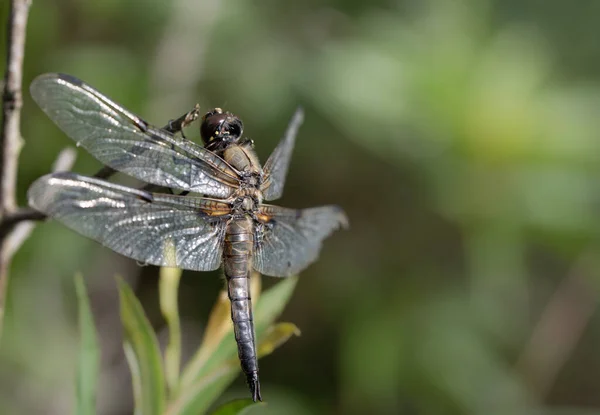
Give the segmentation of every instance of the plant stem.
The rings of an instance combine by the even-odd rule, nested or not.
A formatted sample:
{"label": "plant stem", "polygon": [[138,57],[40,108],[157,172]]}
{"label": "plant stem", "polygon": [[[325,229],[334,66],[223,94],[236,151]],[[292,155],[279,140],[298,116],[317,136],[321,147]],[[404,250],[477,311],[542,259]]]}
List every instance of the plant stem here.
{"label": "plant stem", "polygon": [[[20,128],[20,112],[22,105],[22,94],[21,90],[27,18],[32,0],[11,0],[7,28],[7,55],[3,94],[3,115],[0,133],[0,228],[6,218],[16,211],[16,183],[18,158],[22,143]],[[11,259],[15,250],[11,245],[16,241],[7,232],[0,241],[0,334],[5,309],[6,295],[8,284],[8,271]]]}

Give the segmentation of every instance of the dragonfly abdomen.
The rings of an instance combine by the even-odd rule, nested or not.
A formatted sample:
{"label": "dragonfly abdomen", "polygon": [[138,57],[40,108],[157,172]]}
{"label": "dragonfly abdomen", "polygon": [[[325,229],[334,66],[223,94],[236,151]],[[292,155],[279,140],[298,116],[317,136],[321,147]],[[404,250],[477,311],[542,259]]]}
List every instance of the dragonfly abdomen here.
{"label": "dragonfly abdomen", "polygon": [[224,271],[228,285],[228,294],[231,304],[231,316],[233,323],[235,337],[238,348],[238,355],[249,386],[252,391],[254,401],[261,400],[258,370],[250,288],[251,262],[254,243],[252,230],[253,226],[252,220],[248,217],[234,219],[227,225],[223,255],[224,263]]}

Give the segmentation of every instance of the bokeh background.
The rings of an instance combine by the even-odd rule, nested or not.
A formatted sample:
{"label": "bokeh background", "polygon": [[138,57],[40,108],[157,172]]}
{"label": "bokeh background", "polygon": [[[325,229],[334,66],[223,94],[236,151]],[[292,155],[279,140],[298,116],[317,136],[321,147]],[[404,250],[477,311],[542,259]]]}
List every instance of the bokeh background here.
{"label": "bokeh background", "polygon": [[[289,1],[147,0],[34,0],[29,21],[25,68],[26,85],[39,73],[59,71],[77,76],[158,126],[188,111],[198,101],[203,109],[219,106],[240,115],[263,161],[275,146],[297,104],[307,110],[281,204],[295,208],[335,203],[346,209],[352,228],[327,239],[319,261],[305,271],[281,320],[295,322],[303,333],[260,363],[263,392],[272,414],[600,414],[600,219],[600,3],[593,0],[394,0],[293,0]],[[158,332],[163,328],[157,301],[157,268],[140,266],[52,222],[39,225],[13,261],[8,329],[0,363],[1,414],[61,414],[72,413],[77,332],[73,277],[79,271],[86,277],[102,345],[102,374],[98,413],[105,415],[132,413],[130,382],[121,346],[115,274],[123,275],[133,284]],[[60,150],[72,144],[26,95],[22,131],[26,142],[20,159],[19,190],[22,205],[28,184],[48,171]],[[180,296],[186,351],[191,352],[199,343],[208,312],[223,284],[218,273],[184,273]],[[79,150],[74,171],[91,175],[101,166],[85,152]],[[248,396],[241,375],[222,399]],[[7,1],[1,3],[2,23],[6,22]],[[0,51],[5,54],[5,30],[1,32]]]}

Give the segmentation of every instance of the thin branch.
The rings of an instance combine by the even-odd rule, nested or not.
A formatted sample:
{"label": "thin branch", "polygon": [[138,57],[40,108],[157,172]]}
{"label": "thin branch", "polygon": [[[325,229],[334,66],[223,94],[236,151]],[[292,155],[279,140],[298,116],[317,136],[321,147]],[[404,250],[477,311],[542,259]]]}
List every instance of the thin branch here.
{"label": "thin branch", "polygon": [[4,81],[2,131],[0,137],[0,210],[2,214],[16,209],[16,181],[18,157],[22,142],[20,131],[20,112],[22,105],[22,94],[21,89],[27,17],[30,4],[30,0],[12,0],[10,7],[7,38],[7,54],[6,71]]}
{"label": "thin branch", "polygon": [[0,223],[0,239],[4,240],[4,239],[8,237],[9,233],[13,231],[14,227],[19,223],[25,221],[40,221],[45,219],[47,217],[42,213],[37,211],[31,208],[27,207],[28,208],[20,208],[11,213],[4,218]]}
{"label": "thin branch", "polygon": [[[0,133],[0,221],[16,210],[16,179],[19,153],[22,145],[22,140],[20,132],[20,112],[22,105],[22,94],[21,90],[27,18],[32,0],[11,0],[7,28],[7,56],[3,95],[3,115]],[[8,282],[8,270],[14,250],[8,248],[12,242],[10,235],[0,241],[0,329],[3,318],[6,293]]]}
{"label": "thin branch", "polygon": [[71,147],[67,147],[62,150],[58,155],[52,166],[52,172],[57,172],[70,171],[75,162],[76,157],[77,153],[75,149]]}
{"label": "thin branch", "polygon": [[[9,233],[17,229],[15,228],[20,222],[27,221],[41,221],[47,219],[46,215],[30,207],[18,208],[4,216],[0,222],[0,241],[10,237]],[[64,148],[59,154],[53,165],[52,172],[69,171],[72,167],[75,161],[76,151],[72,148]],[[22,226],[20,233],[24,238],[11,239],[12,243],[7,241],[7,249],[11,252],[15,252],[21,245],[29,234],[23,232]],[[31,224],[32,231],[34,224]],[[14,244],[18,241],[18,245]]]}

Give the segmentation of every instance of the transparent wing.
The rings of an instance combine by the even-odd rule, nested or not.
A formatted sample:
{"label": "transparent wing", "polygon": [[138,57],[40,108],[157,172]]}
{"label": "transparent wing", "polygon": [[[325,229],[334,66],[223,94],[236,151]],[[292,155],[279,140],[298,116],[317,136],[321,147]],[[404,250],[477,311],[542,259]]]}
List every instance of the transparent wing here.
{"label": "transparent wing", "polygon": [[238,176],[234,169],[218,156],[190,141],[177,139],[170,133],[152,126],[112,101],[93,88],[77,78],[62,74],[46,74],[40,76],[33,81],[30,88],[33,98],[49,117],[70,137],[105,165],[130,175],[140,180],[160,186],[200,193],[214,197],[224,198],[231,195],[238,183]]}
{"label": "transparent wing", "polygon": [[45,175],[32,184],[28,191],[28,198],[30,206],[46,214],[79,233],[92,239],[121,254],[145,263],[194,270],[205,271],[217,269],[220,265],[226,222],[225,218],[211,215],[226,214],[229,208],[219,201],[197,197],[184,197],[150,193],[67,172]]}
{"label": "transparent wing", "polygon": [[263,171],[266,175],[261,189],[265,200],[269,201],[277,199],[282,195],[286,177],[290,162],[296,136],[299,128],[303,121],[304,115],[302,108],[298,108],[289,124],[284,136],[279,143],[263,167]]}
{"label": "transparent wing", "polygon": [[328,206],[298,210],[269,205],[261,205],[258,217],[261,223],[257,225],[256,238],[256,248],[254,254],[254,268],[261,273],[270,276],[290,276],[298,273],[317,259],[323,239],[340,227],[348,227],[348,221],[343,211],[338,206]]}

